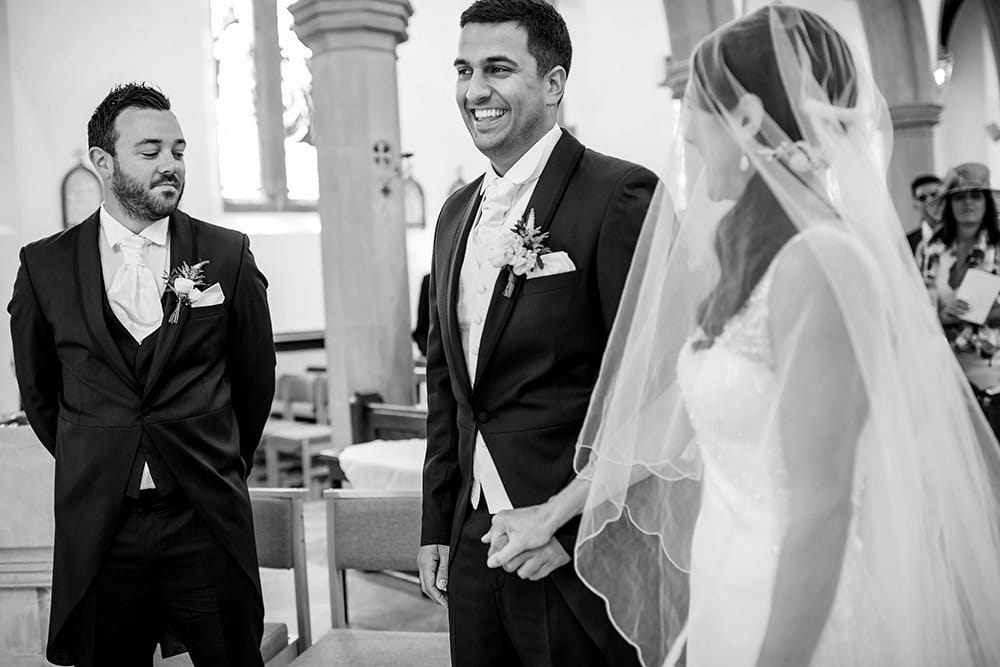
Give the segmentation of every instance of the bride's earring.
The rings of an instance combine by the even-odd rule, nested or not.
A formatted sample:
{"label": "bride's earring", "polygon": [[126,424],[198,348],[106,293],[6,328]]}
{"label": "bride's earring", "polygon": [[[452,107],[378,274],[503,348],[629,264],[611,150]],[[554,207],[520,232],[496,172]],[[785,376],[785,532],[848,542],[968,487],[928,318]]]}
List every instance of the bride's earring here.
{"label": "bride's earring", "polygon": [[746,153],[742,153],[740,157],[738,165],[740,172],[747,172],[750,167],[750,162],[748,157]]}

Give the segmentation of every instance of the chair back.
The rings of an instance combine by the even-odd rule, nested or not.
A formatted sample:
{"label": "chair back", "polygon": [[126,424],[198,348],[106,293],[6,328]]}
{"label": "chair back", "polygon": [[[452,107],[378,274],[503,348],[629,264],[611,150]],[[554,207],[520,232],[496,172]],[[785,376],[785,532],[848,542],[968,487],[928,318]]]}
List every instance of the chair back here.
{"label": "chair back", "polygon": [[344,571],[348,569],[414,571],[419,544],[422,504],[420,491],[379,491],[330,489],[324,492],[327,505],[327,527],[328,565],[330,573],[332,627],[346,627],[346,593],[344,587]]}
{"label": "chair back", "polygon": [[291,420],[297,417],[303,417],[321,424],[328,424],[328,390],[325,374],[302,375],[298,374],[282,374],[276,380],[275,399],[282,418]]}
{"label": "chair back", "polygon": [[250,492],[259,567],[273,569],[293,570],[297,618],[297,650],[300,655],[312,644],[305,543],[304,500],[308,498],[309,489],[277,488],[251,488]]}

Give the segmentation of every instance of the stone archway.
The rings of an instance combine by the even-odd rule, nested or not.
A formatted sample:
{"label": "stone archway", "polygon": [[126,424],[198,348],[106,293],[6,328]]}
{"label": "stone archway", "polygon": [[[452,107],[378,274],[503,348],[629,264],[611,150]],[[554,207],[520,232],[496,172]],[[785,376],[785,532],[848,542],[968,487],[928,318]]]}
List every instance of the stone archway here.
{"label": "stone archway", "polygon": [[[1000,3],[986,1],[983,5],[987,18],[987,25],[991,43],[998,80],[1000,80]],[[938,35],[938,44],[948,47],[951,29],[964,0],[944,0],[941,5]]]}

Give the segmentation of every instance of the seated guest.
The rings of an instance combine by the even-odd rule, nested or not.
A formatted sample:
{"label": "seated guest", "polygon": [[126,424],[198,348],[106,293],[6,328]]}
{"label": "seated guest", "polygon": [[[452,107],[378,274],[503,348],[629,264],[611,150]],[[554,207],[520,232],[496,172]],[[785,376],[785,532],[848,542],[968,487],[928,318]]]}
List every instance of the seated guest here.
{"label": "seated guest", "polygon": [[914,255],[920,243],[929,239],[938,228],[938,216],[931,216],[925,207],[926,203],[940,194],[943,186],[942,180],[938,176],[931,174],[922,174],[913,179],[911,183],[911,194],[916,214],[911,223],[903,223],[913,225],[906,228],[906,238]]}
{"label": "seated guest", "polygon": [[1000,274],[1000,228],[997,217],[997,206],[990,183],[988,167],[978,163],[965,163],[954,168],[945,176],[943,192],[925,203],[924,208],[930,215],[939,214],[940,226],[932,237],[917,248],[917,262],[949,339],[957,351],[975,349],[985,353],[995,350],[998,340],[996,327],[1000,326],[1000,305],[994,305],[983,326],[970,325],[961,318],[968,310],[968,304],[954,296],[970,267]]}

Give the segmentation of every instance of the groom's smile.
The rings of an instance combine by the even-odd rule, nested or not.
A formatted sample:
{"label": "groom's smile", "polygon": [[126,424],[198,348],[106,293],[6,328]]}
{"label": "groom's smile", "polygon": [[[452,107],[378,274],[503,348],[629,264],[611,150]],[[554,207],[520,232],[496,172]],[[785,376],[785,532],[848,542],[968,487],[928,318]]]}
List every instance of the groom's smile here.
{"label": "groom's smile", "polygon": [[462,28],[457,56],[454,62],[457,75],[456,100],[468,130],[477,148],[489,158],[498,174],[504,173],[551,128],[555,121],[555,110],[562,93],[561,84],[556,95],[550,91],[549,77],[539,74],[537,59],[529,52],[527,31],[515,21],[497,23],[468,23]]}

